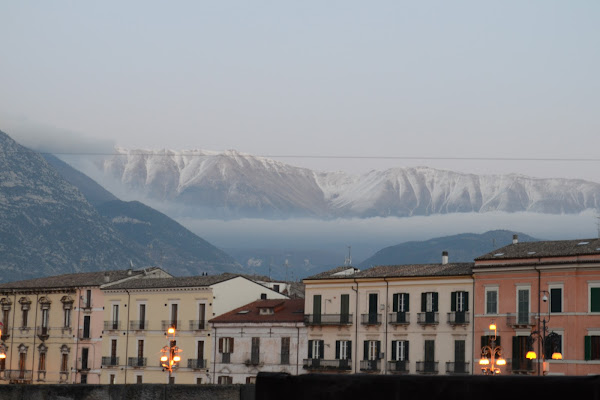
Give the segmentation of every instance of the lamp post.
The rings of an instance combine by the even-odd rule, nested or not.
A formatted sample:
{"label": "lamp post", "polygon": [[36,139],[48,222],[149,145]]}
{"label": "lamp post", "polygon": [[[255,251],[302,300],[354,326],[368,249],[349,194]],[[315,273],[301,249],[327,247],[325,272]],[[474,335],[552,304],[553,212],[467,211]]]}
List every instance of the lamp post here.
{"label": "lamp post", "polygon": [[[550,344],[552,351],[551,359],[560,360],[563,358],[558,348],[558,343],[559,335],[553,332],[547,335],[548,329],[547,324],[550,320],[550,311],[548,311],[548,318],[541,318],[541,313],[538,312],[538,330],[531,332],[528,340],[529,350],[526,354],[526,358],[530,360],[536,359],[537,355],[533,348],[534,337],[537,337],[541,348],[541,354],[543,371],[544,375],[547,373],[545,356],[546,352],[546,347]],[[543,293],[545,295],[541,298],[544,302],[548,301],[548,291],[540,291],[540,298]],[[540,367],[538,363],[538,375],[541,375]]]}
{"label": "lamp post", "polygon": [[497,328],[495,323],[492,323],[489,327],[489,329],[494,331],[494,337],[489,344],[482,347],[482,351],[481,358],[479,362],[481,367],[483,375],[493,375],[502,373],[499,367],[506,365],[506,360],[501,357],[502,350],[501,346],[496,346],[497,334]]}
{"label": "lamp post", "polygon": [[169,327],[167,331],[166,337],[169,345],[164,346],[161,350],[162,355],[160,359],[163,370],[169,371],[169,383],[171,383],[172,374],[173,370],[181,360],[181,358],[179,354],[182,350],[177,347],[175,337],[176,331],[174,327]]}

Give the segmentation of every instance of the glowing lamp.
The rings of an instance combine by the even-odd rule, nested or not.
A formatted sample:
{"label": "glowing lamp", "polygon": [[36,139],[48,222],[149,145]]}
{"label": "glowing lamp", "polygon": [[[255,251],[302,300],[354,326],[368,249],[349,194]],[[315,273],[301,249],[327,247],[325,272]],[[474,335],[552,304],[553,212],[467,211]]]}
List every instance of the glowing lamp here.
{"label": "glowing lamp", "polygon": [[181,361],[181,357],[177,355],[176,354],[173,358],[174,363],[175,362],[179,362]]}
{"label": "glowing lamp", "polygon": [[481,358],[483,359],[480,359],[479,364],[482,365],[489,365],[490,362],[489,359],[485,358]]}
{"label": "glowing lamp", "polygon": [[167,334],[175,334],[175,328],[173,327],[169,327],[167,332],[169,333]]}
{"label": "glowing lamp", "polygon": [[506,360],[502,358],[499,358],[496,363],[497,365],[502,366],[506,365]]}
{"label": "glowing lamp", "polygon": [[525,357],[528,359],[532,360],[537,358],[537,356],[535,352],[533,351],[528,351]]}
{"label": "glowing lamp", "polygon": [[0,359],[5,359],[6,358],[6,354],[4,353],[0,353]]}
{"label": "glowing lamp", "polygon": [[489,329],[491,330],[495,330],[493,331],[497,330],[496,324],[495,323],[491,323],[493,324],[490,324]]}
{"label": "glowing lamp", "polygon": [[165,355],[163,356],[161,356],[160,361],[162,362],[166,362],[168,361],[168,357]]}
{"label": "glowing lamp", "polygon": [[552,354],[551,358],[555,360],[562,360],[563,358],[562,354],[560,352],[556,352]]}

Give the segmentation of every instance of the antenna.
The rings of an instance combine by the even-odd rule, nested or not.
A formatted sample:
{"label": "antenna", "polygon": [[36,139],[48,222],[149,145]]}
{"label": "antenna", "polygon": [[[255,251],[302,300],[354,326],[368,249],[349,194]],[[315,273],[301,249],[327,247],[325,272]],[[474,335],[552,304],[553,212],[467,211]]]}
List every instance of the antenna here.
{"label": "antenna", "polygon": [[347,246],[348,248],[348,256],[346,257],[344,265],[347,266],[348,266],[352,265],[351,248],[351,246]]}
{"label": "antenna", "polygon": [[286,283],[288,280],[288,269],[289,265],[288,260],[286,257],[284,264],[285,269],[286,273],[285,277]]}
{"label": "antenna", "polygon": [[597,226],[598,238],[600,238],[600,214],[597,214],[596,218],[597,220],[596,224]]}

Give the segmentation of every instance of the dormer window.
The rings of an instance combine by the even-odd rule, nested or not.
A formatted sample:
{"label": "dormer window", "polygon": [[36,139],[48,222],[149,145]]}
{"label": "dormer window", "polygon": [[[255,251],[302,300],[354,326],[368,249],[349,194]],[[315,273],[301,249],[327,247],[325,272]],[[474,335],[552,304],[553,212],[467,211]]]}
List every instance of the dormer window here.
{"label": "dormer window", "polygon": [[261,307],[263,308],[259,308],[259,314],[262,315],[271,315],[275,313],[274,310],[274,308],[270,307]]}

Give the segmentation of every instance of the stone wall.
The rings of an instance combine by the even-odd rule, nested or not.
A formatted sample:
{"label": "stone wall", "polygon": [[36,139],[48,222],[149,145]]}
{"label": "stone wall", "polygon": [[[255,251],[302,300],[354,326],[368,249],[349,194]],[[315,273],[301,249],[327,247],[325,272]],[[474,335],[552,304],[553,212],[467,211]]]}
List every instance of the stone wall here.
{"label": "stone wall", "polygon": [[0,399],[5,400],[120,400],[201,400],[254,400],[254,385],[172,385],[150,384],[142,384],[138,385],[0,385]]}

